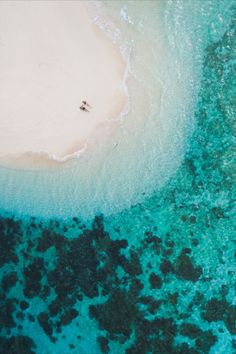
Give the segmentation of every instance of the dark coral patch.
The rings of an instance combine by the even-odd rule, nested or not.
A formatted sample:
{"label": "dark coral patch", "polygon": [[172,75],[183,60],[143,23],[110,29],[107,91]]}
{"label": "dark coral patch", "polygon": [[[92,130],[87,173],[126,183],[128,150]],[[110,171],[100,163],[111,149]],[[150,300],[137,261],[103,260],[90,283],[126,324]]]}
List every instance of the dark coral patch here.
{"label": "dark coral patch", "polygon": [[21,310],[27,310],[25,309],[29,308],[29,303],[23,300],[23,301],[20,302],[20,306]]}
{"label": "dark coral patch", "polygon": [[127,246],[126,242],[125,245],[122,240],[117,240],[110,242],[107,247],[107,253],[109,257],[110,260],[112,260],[113,267],[117,265],[122,262],[124,258],[125,260],[125,257],[121,257],[120,254],[120,249],[122,248],[126,248]]}
{"label": "dark coral patch", "polygon": [[211,330],[205,331],[204,331],[194,324],[190,323],[186,323],[181,326],[180,333],[181,335],[186,336],[190,338],[195,340],[196,345],[198,349],[199,350],[204,353],[209,353],[210,348],[215,344],[217,340],[217,336],[215,336]]}
{"label": "dark coral patch", "polygon": [[97,216],[95,216],[93,224],[92,233],[93,236],[96,240],[106,238],[108,234],[105,230],[104,228],[103,221],[103,216],[101,215]]}
{"label": "dark coral patch", "polygon": [[162,301],[160,300],[158,300],[151,296],[143,296],[139,298],[139,303],[143,304],[147,306],[147,310],[152,314],[156,314],[158,309],[159,309],[162,303]]}
{"label": "dark coral patch", "polygon": [[206,354],[208,354],[211,347],[215,344],[217,340],[217,336],[213,335],[212,331],[208,330],[209,331],[203,331],[201,335],[196,341],[196,345],[198,349],[202,352]]}
{"label": "dark coral patch", "polygon": [[137,315],[137,310],[135,305],[126,292],[119,290],[114,290],[109,298],[106,303],[95,305],[91,305],[89,308],[89,312],[91,317],[97,320],[101,329],[104,329],[113,334],[122,334],[127,337],[129,337],[131,333],[131,327]]}
{"label": "dark coral patch", "polygon": [[63,314],[60,320],[61,325],[64,326],[70,324],[72,320],[76,318],[78,315],[79,314],[77,310],[75,309],[71,309],[67,311],[63,313]]}
{"label": "dark coral patch", "polygon": [[34,348],[35,350],[36,346],[32,339],[26,336],[22,336],[20,335],[18,336],[13,336],[9,338],[0,337],[0,354],[35,354]]}
{"label": "dark coral patch", "polygon": [[136,340],[126,351],[127,354],[144,353],[173,353],[173,344],[174,338],[176,334],[177,328],[174,322],[171,318],[162,318],[158,317],[151,321],[141,318],[139,315],[137,318],[135,330],[136,330]]}
{"label": "dark coral patch", "polygon": [[14,219],[7,218],[5,219],[0,219],[0,237],[1,241],[0,246],[0,268],[5,264],[11,262],[15,263],[15,265],[18,261],[18,258],[16,254],[16,250],[15,249],[20,239],[21,235],[21,224],[18,222],[14,221]]}
{"label": "dark coral patch", "polygon": [[225,316],[228,309],[228,304],[225,300],[221,301],[215,298],[214,298],[207,302],[207,303],[204,308],[204,313],[203,311],[202,317],[209,322],[218,321],[223,320]]}
{"label": "dark coral patch", "polygon": [[79,238],[69,241],[65,241],[65,243],[57,242],[58,259],[55,270],[54,270],[48,275],[49,283],[55,290],[59,297],[64,297],[68,294],[74,293],[78,287],[89,297],[92,298],[98,295],[97,284],[97,274],[96,269],[98,265],[97,256],[93,246],[93,242],[92,238],[82,234]]}
{"label": "dark coral patch", "polygon": [[194,267],[194,266],[190,258],[185,250],[184,249],[177,259],[176,264],[176,274],[182,279],[190,281],[195,282],[199,279],[202,274],[202,270],[200,266]]}
{"label": "dark coral patch", "polygon": [[187,343],[182,343],[182,344],[176,347],[174,351],[174,352],[171,353],[175,354],[199,354],[199,350],[196,350],[188,345]]}
{"label": "dark coral patch", "polygon": [[51,336],[53,333],[53,329],[52,324],[47,313],[43,312],[39,314],[37,318],[40,325],[44,331],[47,336]]}
{"label": "dark coral patch", "polygon": [[169,261],[165,259],[161,262],[160,267],[160,269],[163,274],[166,275],[169,273],[173,273],[174,272],[174,268],[170,261]]}
{"label": "dark coral patch", "polygon": [[109,353],[109,345],[108,345],[109,343],[107,338],[103,336],[99,336],[98,338],[97,336],[97,340],[99,344],[101,352],[105,354],[108,353]]}
{"label": "dark coral patch", "polygon": [[42,258],[35,258],[33,262],[26,267],[25,267],[23,272],[24,274],[24,281],[25,285],[24,294],[26,297],[31,298],[35,296],[39,296],[41,289],[42,285],[41,282],[44,270],[44,262]]}
{"label": "dark coral patch", "polygon": [[236,306],[231,305],[231,306],[228,307],[228,311],[225,320],[225,324],[227,328],[232,335],[236,335]]}
{"label": "dark coral patch", "polygon": [[172,305],[176,306],[178,302],[178,299],[179,295],[176,291],[175,293],[169,294],[168,297],[169,300]]}
{"label": "dark coral patch", "polygon": [[6,275],[2,278],[2,289],[6,292],[8,292],[10,288],[12,288],[16,283],[18,279],[17,274],[16,272],[12,272]]}
{"label": "dark coral patch", "polygon": [[42,232],[42,236],[39,238],[36,250],[39,252],[44,252],[48,250],[48,249],[54,245],[55,235],[54,233],[47,229],[44,229]]}
{"label": "dark coral patch", "polygon": [[142,272],[142,268],[139,259],[138,255],[135,252],[131,251],[130,256],[130,258],[128,259],[123,256],[121,257],[120,258],[119,264],[121,265],[125,272],[132,276],[140,275]]}
{"label": "dark coral patch", "polygon": [[11,328],[16,326],[13,315],[14,315],[15,307],[15,299],[6,299],[5,301],[1,301],[0,308],[0,328]]}
{"label": "dark coral patch", "polygon": [[63,304],[61,302],[57,297],[55,300],[51,302],[51,303],[48,307],[50,315],[53,317],[60,313]]}
{"label": "dark coral patch", "polygon": [[185,323],[181,326],[180,333],[181,335],[186,336],[192,339],[194,339],[202,335],[202,330],[197,326],[193,324],[189,323]]}
{"label": "dark coral patch", "polygon": [[201,314],[203,318],[204,319],[209,322],[222,321],[220,320],[224,321],[227,328],[231,334],[236,334],[236,306],[232,305],[229,304],[225,299],[219,300],[215,298],[214,298],[210,300],[209,300],[205,306],[204,306],[202,314]]}
{"label": "dark coral patch", "polygon": [[162,286],[162,280],[159,276],[154,273],[151,273],[149,279],[150,284],[152,289],[160,289]]}

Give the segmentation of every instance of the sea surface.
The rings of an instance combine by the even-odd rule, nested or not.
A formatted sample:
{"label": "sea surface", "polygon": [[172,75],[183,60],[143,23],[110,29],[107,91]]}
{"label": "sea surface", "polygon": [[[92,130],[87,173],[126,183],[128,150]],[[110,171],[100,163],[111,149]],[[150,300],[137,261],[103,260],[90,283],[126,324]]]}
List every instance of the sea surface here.
{"label": "sea surface", "polygon": [[117,119],[119,124],[116,134],[110,140],[108,124],[106,141],[95,149],[53,170],[17,170],[0,167],[0,354],[98,354],[102,353],[123,354],[236,354],[236,303],[235,162],[236,70],[236,2],[231,0],[137,1],[111,1],[91,3],[90,10],[95,22],[116,44],[127,63],[127,73],[124,84],[130,103]]}

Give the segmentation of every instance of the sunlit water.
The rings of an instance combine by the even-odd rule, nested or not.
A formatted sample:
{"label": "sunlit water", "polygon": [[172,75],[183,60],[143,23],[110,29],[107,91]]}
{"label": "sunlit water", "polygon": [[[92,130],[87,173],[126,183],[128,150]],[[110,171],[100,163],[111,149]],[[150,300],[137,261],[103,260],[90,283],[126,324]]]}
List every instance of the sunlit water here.
{"label": "sunlit water", "polygon": [[0,205],[3,211],[0,227],[2,237],[0,261],[2,284],[0,315],[2,353],[73,354],[119,353],[131,354],[208,353],[213,354],[234,353],[236,349],[235,258],[235,233],[233,219],[234,214],[235,186],[233,158],[233,144],[235,108],[235,12],[234,1],[140,1],[96,3],[96,21],[117,44],[124,54],[129,66],[127,85],[130,100],[129,113],[123,116],[114,138],[109,139],[109,127],[106,142],[90,153],[55,171],[15,171],[2,168],[0,176]]}

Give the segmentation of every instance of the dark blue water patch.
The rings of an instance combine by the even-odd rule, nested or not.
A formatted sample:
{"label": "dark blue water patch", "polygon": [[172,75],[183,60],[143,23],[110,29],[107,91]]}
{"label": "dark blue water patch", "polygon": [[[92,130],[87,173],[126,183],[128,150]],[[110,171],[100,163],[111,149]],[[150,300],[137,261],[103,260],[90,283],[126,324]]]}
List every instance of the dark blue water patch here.
{"label": "dark blue water patch", "polygon": [[2,216],[0,220],[0,279],[1,283],[0,300],[0,353],[9,354],[48,353],[124,353],[128,354],[155,353],[161,354],[182,353],[232,353],[236,352],[235,257],[234,201],[235,195],[233,129],[235,113],[235,55],[236,51],[235,20],[220,41],[209,46],[206,51],[202,85],[197,113],[197,127],[182,166],[168,185],[143,203],[110,217],[96,216],[90,223],[86,223],[76,217],[66,223],[59,220],[45,221],[33,218],[21,220],[13,216]]}

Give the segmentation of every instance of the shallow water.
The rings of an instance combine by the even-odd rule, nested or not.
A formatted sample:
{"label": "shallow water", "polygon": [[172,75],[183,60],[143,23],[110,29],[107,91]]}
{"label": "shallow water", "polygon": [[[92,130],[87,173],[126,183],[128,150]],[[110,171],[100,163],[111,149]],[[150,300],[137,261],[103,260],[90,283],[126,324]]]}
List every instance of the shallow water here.
{"label": "shallow water", "polygon": [[[129,353],[218,353],[232,353],[236,352],[235,255],[234,203],[235,195],[234,135],[235,131],[235,9],[231,1],[172,1],[163,3],[151,2],[108,2],[101,10],[105,19],[104,10],[120,30],[115,39],[123,48],[134,39],[130,60],[130,72],[139,80],[139,91],[132,80],[129,87],[131,98],[131,113],[127,116],[118,133],[119,149],[98,149],[96,161],[89,163],[87,157],[56,173],[1,170],[1,246],[0,261],[2,285],[0,313],[1,335],[0,353]],[[133,99],[144,93],[148,96],[150,111],[143,111]],[[162,80],[167,93],[161,104],[156,94]],[[167,56],[161,57],[156,51],[161,42]],[[87,166],[83,174],[76,163]],[[113,35],[110,24],[106,30]],[[145,118],[137,114],[140,109]]]}

